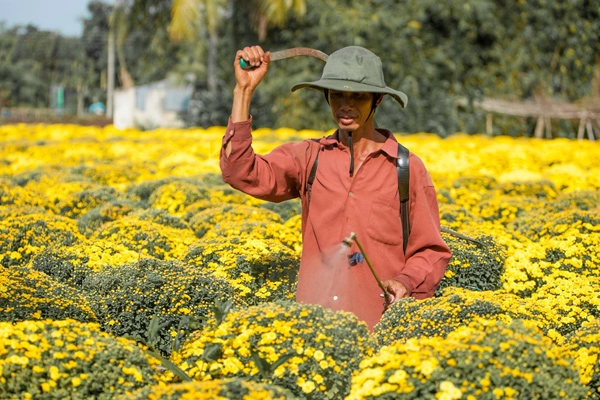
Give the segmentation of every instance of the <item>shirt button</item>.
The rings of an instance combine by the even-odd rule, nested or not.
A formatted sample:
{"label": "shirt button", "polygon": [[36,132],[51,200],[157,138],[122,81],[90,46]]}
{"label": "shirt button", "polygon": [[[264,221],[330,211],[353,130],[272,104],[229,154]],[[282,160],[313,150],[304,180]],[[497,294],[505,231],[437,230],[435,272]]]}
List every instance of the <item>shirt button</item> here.
{"label": "shirt button", "polygon": [[229,135],[233,135],[234,133],[233,129],[232,131],[231,129],[229,132]]}
{"label": "shirt button", "polygon": [[349,192],[349,196],[352,197],[353,196],[353,192]]}

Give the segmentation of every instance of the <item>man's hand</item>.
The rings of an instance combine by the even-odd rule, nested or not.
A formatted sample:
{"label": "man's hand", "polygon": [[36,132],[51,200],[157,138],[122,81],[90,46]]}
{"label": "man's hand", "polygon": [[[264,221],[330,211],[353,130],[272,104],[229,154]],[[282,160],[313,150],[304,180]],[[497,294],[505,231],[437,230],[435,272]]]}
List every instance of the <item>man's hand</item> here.
{"label": "man's hand", "polygon": [[[259,46],[250,46],[236,52],[234,65],[236,80],[236,87],[240,89],[253,91],[263,79],[267,72],[270,61],[270,52],[266,52]],[[246,69],[241,68],[240,63],[240,59],[244,59],[250,66],[250,68]]]}
{"label": "man's hand", "polygon": [[[265,53],[260,46],[251,46],[237,51],[235,56],[234,67],[236,79],[236,85],[234,91],[231,119],[234,123],[248,120],[251,100],[254,91],[267,73],[270,60],[270,52]],[[241,57],[253,68],[245,69],[241,68],[240,63]],[[230,144],[228,144],[227,157],[230,152]]]}
{"label": "man's hand", "polygon": [[398,299],[403,298],[409,297],[408,291],[404,284],[398,281],[392,279],[388,280],[382,281],[382,284],[391,297],[388,301],[385,302],[385,307],[386,309]]}

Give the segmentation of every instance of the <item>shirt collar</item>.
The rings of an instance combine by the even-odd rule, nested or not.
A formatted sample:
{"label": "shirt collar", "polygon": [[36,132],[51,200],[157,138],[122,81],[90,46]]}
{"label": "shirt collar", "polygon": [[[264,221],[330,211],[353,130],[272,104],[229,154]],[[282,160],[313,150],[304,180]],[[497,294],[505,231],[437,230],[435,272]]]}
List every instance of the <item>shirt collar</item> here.
{"label": "shirt collar", "polygon": [[[384,135],[387,138],[380,150],[385,153],[388,157],[396,159],[398,158],[398,143],[395,137],[392,132],[386,129],[379,129],[378,127],[377,131]],[[323,137],[318,141],[322,145],[339,145],[343,146],[339,140],[339,130],[337,130],[329,136]]]}
{"label": "shirt collar", "polygon": [[398,158],[398,143],[395,137],[392,132],[386,129],[378,129],[376,130],[388,138],[387,139],[382,146],[381,150],[390,157],[396,159]]}

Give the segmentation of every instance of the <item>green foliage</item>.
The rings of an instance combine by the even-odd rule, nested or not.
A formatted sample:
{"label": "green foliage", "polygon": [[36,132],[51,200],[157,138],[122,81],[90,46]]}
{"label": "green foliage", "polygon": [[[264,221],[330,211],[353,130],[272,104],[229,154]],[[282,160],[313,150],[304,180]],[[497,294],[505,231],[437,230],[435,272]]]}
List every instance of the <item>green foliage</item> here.
{"label": "green foliage", "polygon": [[39,271],[60,282],[68,285],[74,288],[80,289],[83,282],[87,276],[94,272],[85,265],[88,260],[85,258],[82,259],[75,254],[71,254],[61,249],[46,248],[32,257],[29,264],[33,270]]}
{"label": "green foliage", "polygon": [[166,398],[174,400],[190,398],[207,400],[220,398],[227,399],[244,399],[281,400],[286,399],[293,400],[300,399],[290,391],[279,386],[240,378],[231,378],[227,379],[216,379],[208,381],[175,383],[167,385],[160,385],[144,388],[132,394],[126,399],[135,400],[141,400],[148,399],[150,395],[156,398]]}
{"label": "green foliage", "polygon": [[502,287],[501,277],[504,270],[504,265],[506,256],[503,250],[496,242],[492,236],[486,235],[479,235],[473,238],[484,244],[482,246],[451,235],[445,235],[444,239],[452,251],[452,257],[449,262],[446,272],[439,285],[436,291],[436,295],[439,295],[444,288],[452,286],[473,290],[496,290]]}
{"label": "green foliage", "polygon": [[92,323],[82,323],[69,319],[60,321],[26,321],[15,323],[0,321],[0,398],[24,398],[28,395],[34,398],[53,399],[78,398],[110,399],[157,383],[157,377],[154,369],[156,362],[145,357],[142,351],[133,341],[115,337],[100,331],[98,324]]}
{"label": "green foliage", "polygon": [[300,215],[302,210],[301,207],[302,207],[300,199],[294,199],[278,203],[268,202],[262,204],[259,206],[273,211],[279,214],[284,221],[286,221],[295,216]]}
{"label": "green foliage", "polygon": [[39,320],[46,319],[61,320],[69,318],[83,322],[96,322],[96,318],[86,299],[79,291],[57,281],[45,274],[28,268],[15,266],[10,268],[0,268],[0,286],[4,289],[0,290],[0,320],[10,322],[26,320]]}
{"label": "green foliage", "polygon": [[[154,347],[164,355],[168,355],[191,330],[198,327],[197,323],[201,323],[212,316],[213,308],[217,301],[224,302],[228,299],[234,299],[235,305],[240,305],[229,282],[209,272],[174,261],[163,261],[148,259],[143,259],[138,262],[110,268],[90,276],[84,281],[82,289],[89,301],[104,330],[119,336],[127,336],[140,339]],[[160,329],[150,333],[147,328],[153,318],[159,318]],[[157,335],[149,338],[149,333]]]}
{"label": "green foliage", "polygon": [[372,352],[367,326],[350,313],[334,312],[319,306],[285,302],[281,303],[267,303],[238,310],[231,313],[219,325],[214,320],[203,330],[193,334],[179,352],[173,353],[171,359],[185,370],[196,380],[202,380],[241,377],[287,388],[299,397],[309,399],[343,398],[348,392],[352,372],[356,370],[362,358]]}

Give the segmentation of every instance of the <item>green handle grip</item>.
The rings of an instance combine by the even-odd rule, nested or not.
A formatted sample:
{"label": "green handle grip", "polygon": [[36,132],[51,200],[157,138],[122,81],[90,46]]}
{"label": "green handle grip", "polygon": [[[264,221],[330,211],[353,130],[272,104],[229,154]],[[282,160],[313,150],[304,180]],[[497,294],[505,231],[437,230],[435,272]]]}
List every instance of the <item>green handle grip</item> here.
{"label": "green handle grip", "polygon": [[240,58],[240,67],[243,69],[249,69],[253,67],[247,62],[247,61],[242,58]]}

